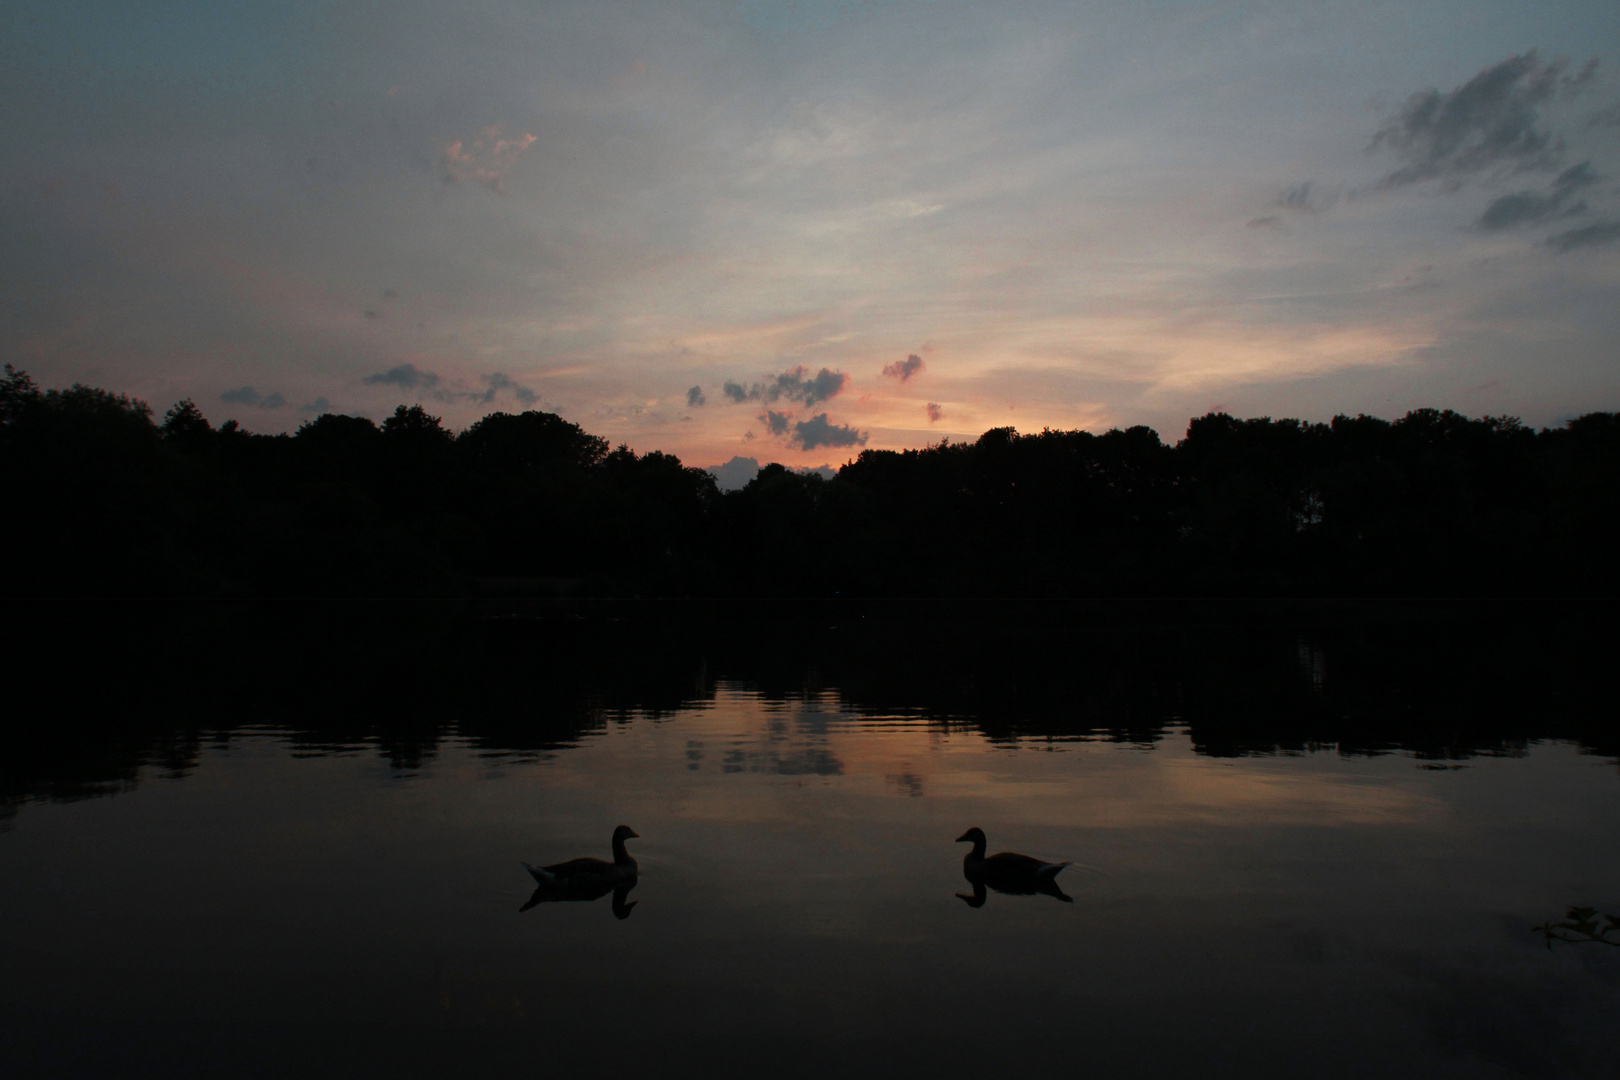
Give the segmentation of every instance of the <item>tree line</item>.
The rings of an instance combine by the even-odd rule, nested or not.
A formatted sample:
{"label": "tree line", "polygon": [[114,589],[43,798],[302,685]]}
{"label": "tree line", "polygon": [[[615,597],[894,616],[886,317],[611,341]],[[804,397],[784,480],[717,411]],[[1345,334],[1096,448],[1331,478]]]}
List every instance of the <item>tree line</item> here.
{"label": "tree line", "polygon": [[230,420],[215,429],[190,400],[177,403],[159,421],[146,403],[90,386],[43,390],[8,364],[0,384],[0,472],[6,515],[1,551],[8,595],[451,595],[471,593],[768,596],[1408,595],[1613,594],[1618,580],[1611,553],[1620,520],[1620,417],[1594,412],[1556,428],[1534,430],[1514,420],[1421,408],[1393,421],[1340,415],[1328,423],[1206,414],[1173,446],[1145,426],[1105,432],[992,429],[976,440],[905,451],[865,450],[830,480],[769,464],[741,491],[721,492],[710,474],[657,451],[637,455],[549,412],[491,413],[458,434],[418,405],[402,406],[381,423],[327,412],[288,435],[254,435]]}

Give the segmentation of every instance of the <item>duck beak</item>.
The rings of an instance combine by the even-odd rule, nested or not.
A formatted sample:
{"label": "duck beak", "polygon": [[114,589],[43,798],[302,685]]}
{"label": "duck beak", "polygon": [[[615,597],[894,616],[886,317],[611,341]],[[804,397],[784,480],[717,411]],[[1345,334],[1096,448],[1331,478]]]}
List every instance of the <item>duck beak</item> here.
{"label": "duck beak", "polygon": [[971,839],[970,832],[966,832],[957,838],[955,842],[963,842]]}
{"label": "duck beak", "polygon": [[632,829],[627,829],[627,838],[639,838],[639,834]]}

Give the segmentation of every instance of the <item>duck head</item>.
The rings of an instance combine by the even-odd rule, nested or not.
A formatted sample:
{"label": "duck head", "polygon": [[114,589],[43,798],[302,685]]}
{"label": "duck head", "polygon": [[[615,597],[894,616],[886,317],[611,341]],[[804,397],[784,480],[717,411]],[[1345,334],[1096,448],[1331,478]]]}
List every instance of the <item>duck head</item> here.
{"label": "duck head", "polygon": [[626,825],[618,825],[614,831],[612,839],[613,843],[621,843],[625,840],[631,838],[639,838],[639,834]]}
{"label": "duck head", "polygon": [[986,844],[986,836],[983,830],[978,827],[971,827],[954,841],[957,842],[972,842],[978,845]]}

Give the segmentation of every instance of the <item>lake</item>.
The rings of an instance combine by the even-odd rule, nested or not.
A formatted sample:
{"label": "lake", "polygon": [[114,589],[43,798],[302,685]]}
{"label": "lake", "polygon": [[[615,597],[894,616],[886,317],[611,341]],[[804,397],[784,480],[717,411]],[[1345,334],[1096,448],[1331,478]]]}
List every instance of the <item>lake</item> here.
{"label": "lake", "polygon": [[[1605,934],[1601,915],[1620,916],[1620,781],[1608,611],[1590,604],[782,602],[35,604],[8,608],[11,699],[0,786],[0,1072],[8,1076],[467,1074],[503,1069],[803,1076],[1061,1071],[1101,1076],[1614,1077],[1620,1062],[1620,930]],[[623,822],[640,872],[621,895],[550,902],[522,866],[609,854],[609,835]],[[998,849],[1066,862],[1051,896],[978,889],[964,876],[962,832],[977,825]],[[15,696],[29,682],[47,691],[36,705]]]}

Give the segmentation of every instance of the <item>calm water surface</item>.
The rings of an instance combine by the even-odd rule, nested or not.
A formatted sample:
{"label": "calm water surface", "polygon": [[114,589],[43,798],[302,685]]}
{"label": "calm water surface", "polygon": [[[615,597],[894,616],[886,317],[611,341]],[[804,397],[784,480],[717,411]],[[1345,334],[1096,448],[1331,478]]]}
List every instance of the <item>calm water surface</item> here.
{"label": "calm water surface", "polygon": [[[432,716],[311,718],[318,686],[286,656],[250,674],[282,689],[181,704],[185,723],[142,719],[112,761],[106,722],[80,733],[66,712],[38,717],[7,753],[11,815],[0,835],[0,1073],[23,1076],[340,1073],[463,1075],[495,1068],[666,1073],[677,1064],[719,1075],[956,1075],[1055,1070],[1099,1076],[1614,1077],[1620,1062],[1620,949],[1600,941],[1550,943],[1533,928],[1581,904],[1620,916],[1620,776],[1593,696],[1516,680],[1452,710],[1397,671],[1336,691],[1334,671],[1468,625],[1363,626],[1348,638],[1283,620],[1236,629],[1217,620],[1133,630],[1117,655],[1158,657],[1122,674],[1118,657],[1084,660],[1084,640],[1030,650],[944,649],[938,669],[871,647],[834,655],[796,641],[804,665],[759,662],[680,627],[657,648],[625,647],[604,666],[569,642],[627,632],[619,623],[532,613],[462,654],[433,649],[405,658],[423,681],[464,680],[468,712],[434,692]],[[641,874],[618,918],[609,899],[525,906],[534,887],[520,863],[606,855],[619,822],[634,826]],[[955,836],[977,824],[997,849],[1074,862],[1057,879],[1070,899],[991,893],[974,908]],[[1452,743],[1362,746],[1396,720],[1430,731],[1438,709]],[[927,614],[877,634],[898,641],[955,625]],[[1241,670],[1250,682],[1235,695],[1211,672]],[[478,714],[494,706],[531,709],[534,721]],[[1552,702],[1527,715],[1518,693]],[[37,732],[68,724],[66,741]]]}

